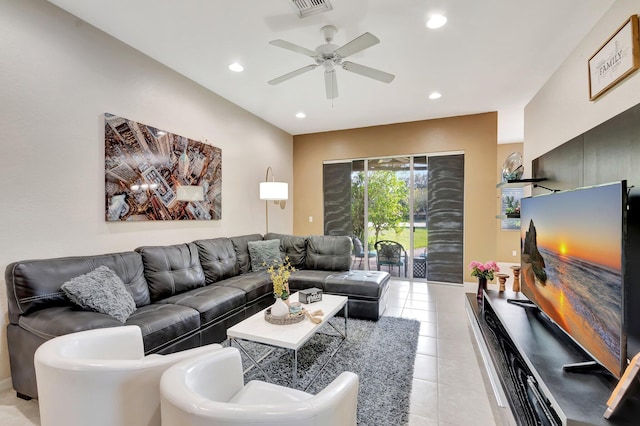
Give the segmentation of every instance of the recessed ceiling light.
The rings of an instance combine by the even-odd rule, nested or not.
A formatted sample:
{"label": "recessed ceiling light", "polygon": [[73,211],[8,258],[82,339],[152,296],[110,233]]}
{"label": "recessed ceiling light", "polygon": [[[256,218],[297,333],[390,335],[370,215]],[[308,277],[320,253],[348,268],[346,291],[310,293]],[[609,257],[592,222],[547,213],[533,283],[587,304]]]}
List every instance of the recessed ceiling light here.
{"label": "recessed ceiling light", "polygon": [[445,25],[447,21],[447,19],[444,15],[435,14],[430,17],[427,22],[426,25],[428,28],[433,29],[439,28]]}
{"label": "recessed ceiling light", "polygon": [[227,67],[232,71],[237,72],[242,72],[244,69],[244,67],[240,64],[237,62],[235,62],[231,64]]}
{"label": "recessed ceiling light", "polygon": [[428,99],[434,100],[438,99],[442,97],[442,94],[438,92],[432,92],[428,97],[430,98]]}
{"label": "recessed ceiling light", "polygon": [[306,114],[303,112],[299,112],[295,114],[296,118],[297,118],[301,119],[306,117]]}

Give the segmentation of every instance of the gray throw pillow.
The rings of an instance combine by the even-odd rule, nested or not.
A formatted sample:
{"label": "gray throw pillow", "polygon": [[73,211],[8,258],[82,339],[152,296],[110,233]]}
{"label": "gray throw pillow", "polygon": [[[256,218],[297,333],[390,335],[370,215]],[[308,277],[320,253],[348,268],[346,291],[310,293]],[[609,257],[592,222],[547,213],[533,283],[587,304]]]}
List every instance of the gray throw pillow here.
{"label": "gray throw pillow", "polygon": [[106,314],[111,316],[124,323],[131,314],[137,309],[133,298],[118,275],[112,270],[105,266],[100,266],[91,272],[74,278],[64,283],[61,287],[64,292],[70,300],[81,308]]}
{"label": "gray throw pillow", "polygon": [[254,241],[248,241],[248,247],[252,270],[255,271],[265,270],[270,266],[283,263],[280,253],[280,239],[272,239],[274,240]]}

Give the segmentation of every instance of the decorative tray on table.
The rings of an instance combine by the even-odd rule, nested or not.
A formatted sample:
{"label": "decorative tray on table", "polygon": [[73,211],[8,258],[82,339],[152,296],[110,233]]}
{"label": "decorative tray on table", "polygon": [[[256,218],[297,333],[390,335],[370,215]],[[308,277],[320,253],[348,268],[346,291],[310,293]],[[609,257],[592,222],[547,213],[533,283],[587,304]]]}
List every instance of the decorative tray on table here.
{"label": "decorative tray on table", "polygon": [[294,324],[302,321],[305,316],[303,310],[296,313],[290,313],[282,317],[278,317],[271,315],[271,308],[268,308],[265,312],[264,316],[266,321],[273,324],[278,325],[285,325]]}

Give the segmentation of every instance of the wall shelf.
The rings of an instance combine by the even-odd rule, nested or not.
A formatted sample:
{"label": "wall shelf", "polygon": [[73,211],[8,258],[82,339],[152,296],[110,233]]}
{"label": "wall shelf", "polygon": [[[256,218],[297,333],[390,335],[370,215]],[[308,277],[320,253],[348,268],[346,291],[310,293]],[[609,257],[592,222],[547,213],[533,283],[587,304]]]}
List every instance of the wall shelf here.
{"label": "wall shelf", "polygon": [[501,220],[510,219],[520,219],[520,215],[514,216],[503,214],[499,215],[496,215],[496,219],[503,219]]}
{"label": "wall shelf", "polygon": [[532,178],[530,179],[510,180],[496,184],[496,188],[516,188],[523,187],[528,185],[546,180],[546,178]]}

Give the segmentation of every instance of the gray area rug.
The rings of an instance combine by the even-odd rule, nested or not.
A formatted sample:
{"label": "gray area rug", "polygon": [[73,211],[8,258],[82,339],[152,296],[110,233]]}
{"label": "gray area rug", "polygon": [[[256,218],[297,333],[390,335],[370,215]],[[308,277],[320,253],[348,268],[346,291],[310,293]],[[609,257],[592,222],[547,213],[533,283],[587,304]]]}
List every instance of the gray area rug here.
{"label": "gray area rug", "polygon": [[[348,321],[348,338],[327,366],[321,371],[321,367],[325,363],[339,343],[338,334],[331,326],[325,325],[319,332],[328,334],[317,334],[298,351],[298,387],[303,389],[313,382],[306,391],[315,394],[324,388],[343,371],[350,371],[358,374],[360,382],[357,417],[359,425],[391,426],[406,424],[408,420],[413,371],[420,325],[419,321],[392,317],[382,317],[378,322],[352,319]],[[292,356],[289,351],[278,349],[259,363],[263,368],[278,385],[290,386],[292,377]],[[244,346],[252,356],[258,357],[266,352],[265,346],[243,342]],[[265,380],[264,375],[255,367],[246,373],[246,380]],[[330,320],[338,329],[343,330],[344,318],[338,317]],[[245,369],[253,365],[250,361],[242,356]],[[318,378],[312,382],[312,377],[321,372]],[[286,333],[286,326],[281,330]]]}

